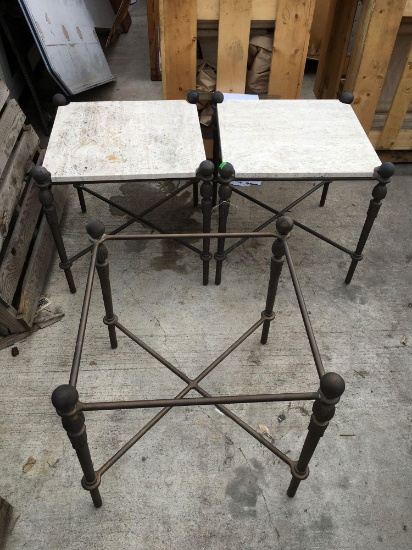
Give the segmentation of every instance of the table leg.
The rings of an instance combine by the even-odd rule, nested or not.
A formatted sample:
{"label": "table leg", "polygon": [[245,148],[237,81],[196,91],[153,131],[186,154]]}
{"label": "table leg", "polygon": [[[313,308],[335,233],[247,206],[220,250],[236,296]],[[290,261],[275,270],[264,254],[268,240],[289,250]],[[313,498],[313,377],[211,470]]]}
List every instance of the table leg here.
{"label": "table leg", "polygon": [[212,205],[213,207],[217,205],[218,190],[218,186],[219,166],[222,160],[221,157],[220,136],[218,118],[217,105],[223,102],[224,96],[221,92],[217,91],[212,93],[211,100],[213,110],[212,117],[213,143],[213,157],[214,171],[213,194]]}
{"label": "table leg", "polygon": [[72,262],[68,259],[63,240],[54,203],[54,198],[51,189],[52,184],[50,172],[40,165],[32,169],[31,174],[39,191],[39,199],[48,223],[60,258],[60,262],[59,266],[64,270],[68,285],[71,293],[76,293],[76,288],[71,270]]}
{"label": "table leg", "polygon": [[[118,317],[114,314],[110,279],[109,272],[108,251],[106,245],[103,243],[98,245],[96,267],[97,272],[100,280],[101,288],[105,310],[105,315],[103,319],[104,324],[106,324],[108,328],[110,342],[113,349],[117,349],[117,340],[115,328],[115,323]],[[105,233],[105,226],[100,220],[92,220],[87,224],[86,229],[92,242],[100,239]]]}
{"label": "table leg", "polygon": [[[227,223],[230,205],[230,198],[232,194],[232,190],[230,185],[230,181],[222,180],[219,187],[219,216],[218,233],[226,233]],[[217,252],[215,253],[216,265],[215,284],[218,285],[221,283],[221,278],[223,261],[226,259],[226,254],[224,249],[225,245],[225,238],[218,238],[218,243]]]}
{"label": "table leg", "polygon": [[78,457],[84,476],[82,480],[82,487],[90,492],[94,505],[97,509],[102,506],[102,499],[99,491],[100,477],[96,475],[93,464],[87,439],[85,420],[83,412],[77,410],[77,406],[79,398],[76,388],[70,385],[61,385],[52,393],[52,402],[57,412],[62,419],[62,424]]}
{"label": "table leg", "polygon": [[368,239],[369,235],[382,204],[382,200],[386,197],[387,191],[386,185],[391,182],[391,178],[395,171],[395,168],[393,164],[389,162],[384,162],[379,168],[375,170],[375,176],[378,182],[372,192],[372,198],[369,205],[365,222],[355,251],[352,255],[352,261],[345,280],[345,284],[350,284],[358,263],[358,262],[362,260],[362,253]]}
{"label": "table leg", "polygon": [[75,187],[77,192],[80,205],[81,209],[82,212],[85,213],[87,212],[87,208],[86,205],[83,191],[82,186],[84,184],[74,184],[73,186]]}
{"label": "table leg", "polygon": [[322,207],[325,205],[326,200],[329,188],[331,182],[327,182],[323,187],[322,193],[319,206]]}
{"label": "table leg", "polygon": [[332,372],[324,374],[320,380],[320,397],[313,403],[312,413],[308,429],[308,433],[298,460],[291,466],[292,479],[286,494],[292,498],[296,493],[301,481],[307,478],[309,474],[308,464],[319,442],[335,413],[335,407],[344,391],[345,387],[345,383],[341,376]]}
{"label": "table leg", "polygon": [[196,182],[193,182],[193,204],[194,208],[198,207],[199,201],[199,188],[198,181],[194,181]]}
{"label": "table leg", "polygon": [[[267,343],[271,321],[274,319],[274,312],[273,310],[275,302],[279,280],[282,270],[284,262],[284,248],[283,241],[279,236],[274,242],[272,249],[273,257],[272,255],[270,270],[270,277],[268,287],[267,297],[265,310],[262,312],[262,316],[266,318],[263,325],[261,340],[262,345]],[[284,216],[277,219],[276,226],[279,233],[283,235],[288,235],[293,227],[293,220],[289,217]]]}
{"label": "table leg", "polygon": [[[200,164],[196,174],[202,181],[200,189],[200,193],[202,197],[203,233],[210,233],[211,229],[212,201],[213,190],[212,181],[214,170],[214,166],[212,162],[206,160]],[[212,255],[210,252],[210,238],[203,238],[203,248],[200,257],[203,262],[203,285],[207,285],[209,278],[209,266]]]}

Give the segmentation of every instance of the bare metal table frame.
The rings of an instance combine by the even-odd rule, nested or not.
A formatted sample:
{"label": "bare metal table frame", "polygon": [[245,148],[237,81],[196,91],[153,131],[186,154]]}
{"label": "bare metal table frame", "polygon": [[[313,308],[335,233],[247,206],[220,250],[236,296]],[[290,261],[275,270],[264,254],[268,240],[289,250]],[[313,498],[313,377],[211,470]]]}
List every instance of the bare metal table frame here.
{"label": "bare metal table frame", "polygon": [[[90,492],[95,508],[103,504],[99,489],[102,476],[134,445],[174,407],[197,405],[214,405],[281,460],[289,466],[292,477],[287,493],[290,498],[294,496],[301,481],[309,476],[309,462],[335,411],[335,407],[344,391],[345,384],[341,376],[333,372],[325,373],[287,241],[294,221],[284,215],[276,220],[277,234],[268,232],[232,233],[171,234],[167,235],[152,234],[148,235],[106,235],[104,225],[96,220],[88,223],[87,230],[92,243],[90,264],[69,384],[60,385],[53,393],[52,401],[77,455],[83,472],[82,487]],[[223,239],[242,238],[274,238],[267,295],[265,308],[256,322],[194,379],[190,378],[182,371],[163,357],[120,323],[114,311],[109,273],[108,251],[105,242],[125,240],[195,239]],[[269,394],[212,396],[200,386],[201,381],[252,334],[262,326],[261,344],[267,343],[270,326],[275,317],[274,308],[279,279],[286,259],[320,381],[320,388],[312,392]],[[94,278],[96,269],[100,280],[105,312],[103,322],[107,325],[111,347],[118,347],[116,329],[128,337],[186,383],[186,387],[174,399],[162,399],[106,402],[82,402],[76,389]],[[276,447],[230,410],[226,405],[241,403],[266,402],[279,402],[284,401],[314,401],[306,438],[298,460],[293,460]],[[128,409],[162,408],[155,416],[111,458],[101,467],[95,471],[88,444],[85,420],[85,413],[91,411]],[[192,390],[196,390],[201,397],[184,398]]]}
{"label": "bare metal table frame", "polygon": [[[372,191],[372,195],[366,217],[356,248],[352,250],[317,231],[305,225],[294,219],[294,224],[299,228],[347,254],[352,259],[345,280],[345,284],[350,284],[358,264],[363,258],[363,253],[375,220],[378,214],[387,193],[387,186],[395,172],[395,166],[389,162],[385,162],[374,168],[373,177],[361,177],[357,176],[343,177],[273,177],[243,178],[236,175],[235,171],[236,167],[222,157],[220,132],[218,112],[218,105],[224,102],[224,94],[218,91],[208,94],[191,90],[187,94],[187,102],[196,104],[201,99],[210,97],[213,110],[212,118],[214,179],[213,186],[213,204],[217,203],[217,196],[219,196],[219,232],[226,232],[232,194],[236,194],[273,214],[270,218],[253,230],[253,232],[260,232],[281,216],[289,211],[318,190],[322,190],[319,207],[324,207],[326,202],[329,188],[331,183],[341,181],[373,181],[377,183]],[[300,182],[309,181],[314,184],[309,190],[290,204],[281,209],[275,208],[245,193],[230,183],[234,180],[242,181],[257,179],[264,181],[289,181]],[[216,263],[215,285],[221,283],[223,263],[231,252],[247,241],[251,237],[243,236],[236,242],[225,248],[225,238],[218,239],[218,247],[214,256]],[[339,97],[339,102],[349,105],[355,100],[353,94],[346,92]]]}

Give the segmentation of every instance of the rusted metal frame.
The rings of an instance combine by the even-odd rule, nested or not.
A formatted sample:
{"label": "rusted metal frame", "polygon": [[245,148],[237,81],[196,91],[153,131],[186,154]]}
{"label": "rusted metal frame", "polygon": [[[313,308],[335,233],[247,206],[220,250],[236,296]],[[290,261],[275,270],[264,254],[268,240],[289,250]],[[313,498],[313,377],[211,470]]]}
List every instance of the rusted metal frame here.
{"label": "rusted metal frame", "polygon": [[[124,327],[115,319],[112,324],[124,333],[188,384],[186,388],[173,400],[165,400],[169,404],[161,411],[111,458],[97,472],[99,477],[106,471],[122,456],[173,407],[175,403],[193,389],[209,400],[209,405],[212,400],[218,409],[253,436],[292,468],[293,461],[259,434],[232,412],[217,401],[220,397],[213,397],[197,384],[203,379],[259,327],[264,323],[267,318],[263,316],[254,325],[239,338],[199,375],[193,381],[168,361],[161,356]],[[167,238],[172,238],[172,235],[132,235],[112,236],[103,234],[101,238],[96,241],[95,246],[99,246],[106,240],[155,240]],[[226,396],[219,399],[229,399],[229,400],[245,398],[261,401],[263,397],[257,396]],[[309,393],[305,394],[294,394],[298,397],[311,400],[317,397],[317,393]],[[252,237],[278,237],[273,233],[263,233],[258,235],[253,233]],[[239,233],[224,235],[229,238],[231,237],[238,238]],[[222,234],[206,234],[213,238],[219,238]],[[188,234],[189,238],[203,237],[202,234],[194,235]],[[279,400],[279,397],[272,397],[271,399]],[[182,402],[181,406],[188,405]],[[255,402],[247,400],[242,402]],[[156,405],[160,406],[157,400]]]}
{"label": "rusted metal frame", "polygon": [[304,392],[302,393],[264,394],[258,394],[250,395],[246,394],[232,395],[225,395],[213,397],[187,398],[180,398],[149,400],[124,401],[112,402],[91,402],[87,403],[79,402],[79,410],[86,411],[114,410],[125,409],[157,408],[166,407],[178,407],[200,405],[233,404],[245,403],[268,402],[301,401],[313,401],[319,397],[319,392]]}
{"label": "rusted metal frame", "polygon": [[167,234],[154,234],[140,235],[130,234],[122,235],[106,234],[96,242],[99,244],[109,240],[164,240],[175,240],[177,236],[186,239],[199,239],[206,238],[217,239],[222,237],[229,238],[239,238],[243,235],[245,235],[249,238],[278,238],[277,234],[273,232],[240,232],[220,233],[217,232],[213,233],[189,233]]}
{"label": "rusted metal frame", "polygon": [[[288,496],[293,496],[301,480],[305,479],[309,474],[307,465],[327,424],[322,421],[319,429],[316,424],[323,419],[315,412],[309,427],[310,432],[298,461],[294,461],[269,442],[223,404],[262,402],[297,401],[314,400],[314,412],[320,405],[338,402],[332,394],[336,390],[334,381],[330,382],[330,376],[337,378],[344,384],[338,375],[331,373],[325,374],[297,277],[286,240],[293,225],[291,218],[281,218],[277,223],[277,234],[265,232],[249,234],[251,238],[276,237],[273,252],[276,260],[278,247],[283,245],[285,257],[287,261],[313,355],[321,382],[319,392],[225,396],[212,396],[197,384],[203,379],[249,336],[268,319],[266,310],[262,313],[262,317],[200,374],[193,380],[153,350],[119,323],[114,315],[106,323],[119,329],[188,384],[174,399],[147,400],[119,402],[81,403],[78,399],[78,394],[74,387],[77,379],[94,277],[94,271],[97,266],[99,250],[106,240],[148,240],[173,239],[175,235],[104,235],[104,225],[100,224],[100,230],[96,236],[88,229],[90,237],[93,242],[92,252],[81,318],[70,380],[72,391],[77,394],[70,397],[71,404],[67,405],[67,397],[53,403],[64,420],[63,424],[72,440],[70,425],[65,426],[65,417],[80,417],[85,410],[110,410],[122,408],[154,408],[165,407],[96,472],[92,482],[83,477],[82,486],[91,493],[95,506],[101,506],[101,500],[98,488],[102,475],[175,406],[206,405],[213,405],[289,466],[293,477],[288,492]],[[185,238],[201,238],[206,236],[210,238],[237,238],[245,233],[178,234]],[[202,397],[183,399],[192,389],[198,392]],[[83,470],[87,461],[79,454],[79,459]],[[88,462],[92,465],[86,438],[85,440]],[[55,393],[61,390],[66,393],[65,386],[60,386]],[[96,222],[93,222],[96,234]],[[329,384],[325,381],[329,376]],[[77,451],[77,445],[72,442]]]}
{"label": "rusted metal frame", "polygon": [[76,387],[78,376],[86,328],[91,299],[93,284],[95,273],[95,269],[97,258],[98,245],[97,243],[92,246],[92,251],[86,286],[82,309],[78,332],[76,342],[75,351],[73,359],[69,383],[71,386]]}
{"label": "rusted metal frame", "polygon": [[286,239],[283,240],[285,255],[292,281],[294,287],[300,310],[304,323],[307,335],[318,374],[320,379],[325,373],[322,361],[308,313],[297,275]]}
{"label": "rusted metal frame", "polygon": [[[233,192],[260,206],[265,209],[276,214],[266,222],[254,230],[257,232],[261,230],[259,229],[265,227],[274,221],[280,216],[284,214],[295,205],[296,201],[282,210],[279,211],[252,197],[233,187],[232,188]],[[354,252],[351,250],[303,224],[294,219],[293,220],[295,225],[301,229],[324,241],[352,257]],[[234,250],[239,246],[248,240],[249,236],[241,239],[225,250],[226,254],[228,254]],[[330,182],[326,181],[321,185],[325,185]],[[320,185],[313,189],[316,190]]]}

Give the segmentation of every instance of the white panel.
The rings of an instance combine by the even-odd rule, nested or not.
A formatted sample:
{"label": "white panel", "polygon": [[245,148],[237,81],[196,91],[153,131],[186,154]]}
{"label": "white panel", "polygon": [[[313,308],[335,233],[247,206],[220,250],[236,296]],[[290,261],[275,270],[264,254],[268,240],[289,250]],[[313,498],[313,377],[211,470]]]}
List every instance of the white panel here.
{"label": "white panel", "polygon": [[93,23],[96,28],[107,29],[111,29],[115,17],[115,13],[109,0],[83,0],[91,16]]}
{"label": "white panel", "polygon": [[169,101],[112,101],[86,103],[74,102],[58,109],[43,165],[50,171],[54,182],[98,181],[114,181],[136,179],[150,179],[195,177],[196,169],[205,158],[205,154],[197,111],[197,107],[182,100]]}
{"label": "white panel", "polygon": [[94,28],[94,23],[88,10],[83,0],[18,0],[21,6],[31,29],[46,65],[52,75],[67,93],[75,94],[109,81],[114,78],[107,63]]}
{"label": "white panel", "polygon": [[223,160],[232,163],[235,169],[237,178],[254,179],[270,178],[331,177],[371,177],[375,168],[382,164],[350,105],[343,104],[336,100],[264,100],[262,101],[229,101],[218,105],[220,137]]}

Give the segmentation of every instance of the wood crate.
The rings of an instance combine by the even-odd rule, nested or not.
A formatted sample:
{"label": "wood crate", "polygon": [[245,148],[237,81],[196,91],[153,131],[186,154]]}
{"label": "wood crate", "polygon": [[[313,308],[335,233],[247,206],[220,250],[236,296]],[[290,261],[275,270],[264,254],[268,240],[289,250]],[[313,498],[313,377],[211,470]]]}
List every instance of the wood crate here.
{"label": "wood crate", "polygon": [[256,22],[262,22],[275,29],[268,95],[274,98],[294,99],[299,97],[301,89],[315,4],[315,0],[177,0],[173,2],[166,0],[160,0],[160,28],[163,94],[163,99],[183,99],[187,91],[196,87],[196,67],[197,35],[199,22],[218,21],[217,89],[223,92],[234,93],[245,93],[249,40],[251,29]]}
{"label": "wood crate", "polygon": [[[42,213],[35,186],[27,175],[33,166],[41,164],[44,154],[39,145],[39,139],[31,126],[25,125],[25,116],[14,99],[10,99],[9,92],[4,83],[0,79],[0,317],[1,333],[19,333],[28,330],[32,325],[54,247],[50,230]],[[66,192],[66,186],[57,187],[54,193],[59,219],[62,213]]]}
{"label": "wood crate", "polygon": [[353,92],[355,98],[353,108],[376,149],[394,152],[393,156],[386,155],[384,160],[411,160],[412,158],[395,152],[404,151],[412,151],[412,124],[408,113],[412,99],[412,0],[364,0],[348,67],[345,75],[344,67],[349,39],[352,29],[357,0],[348,0],[344,2],[332,0],[332,7],[328,21],[328,34],[322,47],[314,91],[318,98],[335,98],[340,90]]}

